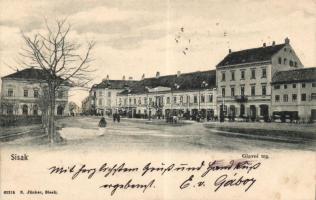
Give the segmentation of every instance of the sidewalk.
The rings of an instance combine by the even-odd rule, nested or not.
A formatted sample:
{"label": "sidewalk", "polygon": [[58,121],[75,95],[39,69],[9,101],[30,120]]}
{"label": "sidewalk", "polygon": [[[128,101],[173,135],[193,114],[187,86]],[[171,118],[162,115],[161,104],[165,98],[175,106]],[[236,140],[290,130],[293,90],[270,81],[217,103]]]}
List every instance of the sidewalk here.
{"label": "sidewalk", "polygon": [[256,139],[274,140],[278,141],[293,142],[316,142],[316,124],[298,124],[276,123],[270,123],[248,122],[222,122],[224,123],[216,122],[208,122],[203,124],[205,128],[216,130],[213,132],[218,132],[219,134],[223,134],[228,136],[237,137],[244,137]]}

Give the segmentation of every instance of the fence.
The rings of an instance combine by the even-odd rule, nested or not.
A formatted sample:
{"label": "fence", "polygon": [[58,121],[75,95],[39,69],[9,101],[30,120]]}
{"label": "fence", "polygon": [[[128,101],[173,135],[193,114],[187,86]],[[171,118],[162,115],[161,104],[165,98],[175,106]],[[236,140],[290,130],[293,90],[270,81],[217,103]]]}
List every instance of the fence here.
{"label": "fence", "polygon": [[0,115],[0,126],[4,127],[9,126],[17,126],[33,124],[40,124],[41,122],[41,116],[31,116],[13,115]]}

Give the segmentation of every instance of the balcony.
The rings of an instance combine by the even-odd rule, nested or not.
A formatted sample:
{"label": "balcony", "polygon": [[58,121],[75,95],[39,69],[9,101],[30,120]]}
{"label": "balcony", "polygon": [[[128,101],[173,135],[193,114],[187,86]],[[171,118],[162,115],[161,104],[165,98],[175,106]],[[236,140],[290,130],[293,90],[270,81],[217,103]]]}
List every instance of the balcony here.
{"label": "balcony", "polygon": [[248,99],[247,96],[243,95],[237,95],[235,96],[234,97],[235,101],[239,102],[240,103],[247,102]]}

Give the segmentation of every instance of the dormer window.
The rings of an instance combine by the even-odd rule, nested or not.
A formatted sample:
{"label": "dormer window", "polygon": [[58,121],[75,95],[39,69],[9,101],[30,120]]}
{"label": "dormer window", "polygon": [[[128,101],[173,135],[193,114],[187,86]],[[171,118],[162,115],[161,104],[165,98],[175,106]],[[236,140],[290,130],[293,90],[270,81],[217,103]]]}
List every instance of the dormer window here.
{"label": "dormer window", "polygon": [[284,58],[284,64],[286,64],[287,60],[288,59]]}
{"label": "dormer window", "polygon": [[8,93],[7,93],[9,97],[12,97],[13,95],[13,90],[14,89],[10,88],[8,89]]}

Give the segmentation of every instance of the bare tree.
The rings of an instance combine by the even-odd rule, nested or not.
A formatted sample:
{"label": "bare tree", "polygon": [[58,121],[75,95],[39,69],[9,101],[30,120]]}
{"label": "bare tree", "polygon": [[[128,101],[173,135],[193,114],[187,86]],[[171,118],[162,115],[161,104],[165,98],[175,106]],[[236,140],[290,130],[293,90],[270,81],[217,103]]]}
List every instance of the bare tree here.
{"label": "bare tree", "polygon": [[64,20],[57,20],[55,26],[50,26],[46,21],[46,34],[38,33],[31,36],[28,36],[22,32],[22,36],[25,42],[26,46],[21,54],[22,58],[27,59],[27,64],[41,69],[47,85],[47,91],[48,103],[47,107],[48,115],[48,134],[49,138],[52,143],[56,141],[55,118],[56,96],[59,89],[64,86],[83,86],[91,81],[88,76],[88,73],[93,71],[89,65],[92,60],[90,55],[95,43],[91,41],[87,42],[87,47],[84,51],[81,45],[69,39],[69,33],[72,27]]}

